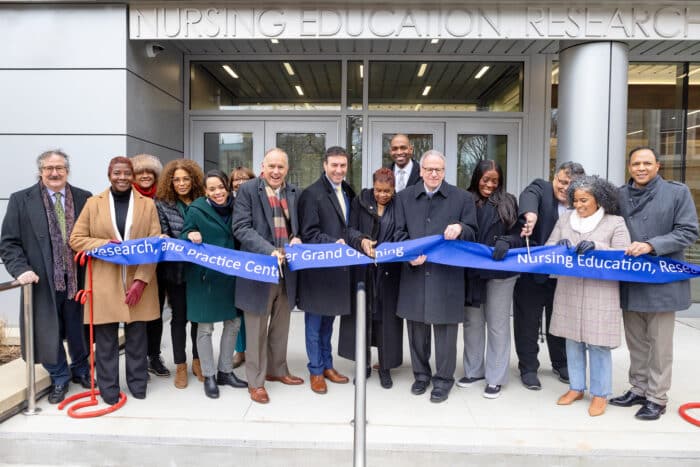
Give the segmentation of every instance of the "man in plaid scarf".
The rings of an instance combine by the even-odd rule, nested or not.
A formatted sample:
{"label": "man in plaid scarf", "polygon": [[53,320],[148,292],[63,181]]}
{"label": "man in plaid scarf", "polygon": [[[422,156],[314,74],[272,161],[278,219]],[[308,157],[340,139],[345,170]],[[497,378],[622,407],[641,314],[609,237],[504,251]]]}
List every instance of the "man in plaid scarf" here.
{"label": "man in plaid scarf", "polygon": [[260,403],[269,403],[269,397],[264,385],[267,380],[289,385],[302,385],[304,380],[290,373],[287,364],[287,348],[290,318],[290,310],[296,305],[296,273],[289,270],[284,258],[284,245],[301,243],[296,208],[301,190],[285,181],[288,171],[288,158],[286,153],[277,147],[267,151],[264,157],[261,176],[241,185],[236,196],[232,221],[233,233],[243,251],[276,256],[279,261],[280,269],[279,284],[272,284],[237,278],[236,283],[236,305],[244,311],[246,327],[246,357],[245,366],[251,400]]}

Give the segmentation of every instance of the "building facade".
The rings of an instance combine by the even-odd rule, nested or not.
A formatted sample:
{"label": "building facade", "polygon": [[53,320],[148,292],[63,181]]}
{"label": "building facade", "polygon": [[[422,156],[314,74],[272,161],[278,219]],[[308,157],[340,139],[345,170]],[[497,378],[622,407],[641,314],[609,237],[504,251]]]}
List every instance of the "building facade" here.
{"label": "building facade", "polygon": [[[440,149],[448,158],[446,180],[466,188],[476,161],[484,158],[497,159],[505,169],[507,190],[516,194],[535,177],[549,178],[557,161],[577,160],[589,171],[621,184],[626,180],[625,155],[631,147],[648,144],[660,150],[663,176],[687,183],[700,206],[700,142],[696,135],[700,124],[700,8],[695,2],[614,1],[596,5],[586,2],[395,2],[315,2],[307,6],[294,2],[207,2],[194,0],[162,2],[0,2],[0,141],[5,169],[0,174],[0,217],[11,193],[36,181],[35,156],[49,148],[60,147],[72,156],[70,181],[97,193],[107,187],[106,166],[110,157],[148,152],[165,160],[188,156],[207,168],[259,167],[266,147],[280,146],[290,153],[290,179],[304,187],[319,176],[324,148],[337,144],[348,147],[353,158],[348,178],[356,189],[370,185],[372,172],[388,162],[388,141],[396,131],[410,135],[417,156],[428,148]],[[0,295],[0,317],[16,323],[16,296]],[[700,261],[691,247],[689,260]]]}

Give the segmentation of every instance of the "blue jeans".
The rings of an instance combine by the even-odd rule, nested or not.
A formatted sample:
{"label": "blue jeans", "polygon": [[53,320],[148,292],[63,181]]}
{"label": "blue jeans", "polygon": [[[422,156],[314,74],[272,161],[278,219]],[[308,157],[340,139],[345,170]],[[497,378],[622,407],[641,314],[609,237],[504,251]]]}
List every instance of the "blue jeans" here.
{"label": "blue jeans", "polygon": [[324,370],[333,368],[331,339],[335,316],[324,316],[305,312],[305,330],[306,350],[309,361],[307,367],[311,375],[321,375]]}
{"label": "blue jeans", "polygon": [[590,363],[590,395],[600,397],[606,397],[612,394],[612,366],[611,349],[608,347],[593,345],[575,341],[570,339],[566,339],[566,347],[567,365],[569,373],[570,383],[570,389],[575,391],[582,392],[586,391],[586,351],[588,351],[588,356]]}
{"label": "blue jeans", "polygon": [[[55,292],[58,319],[59,345],[56,351],[56,364],[42,364],[50,375],[52,384],[57,385],[66,385],[71,381],[71,377],[81,377],[89,373],[88,359],[88,346],[84,340],[83,317],[82,306],[73,300],[67,298],[65,292]],[[71,362],[69,367],[63,343],[64,338],[67,341]]]}

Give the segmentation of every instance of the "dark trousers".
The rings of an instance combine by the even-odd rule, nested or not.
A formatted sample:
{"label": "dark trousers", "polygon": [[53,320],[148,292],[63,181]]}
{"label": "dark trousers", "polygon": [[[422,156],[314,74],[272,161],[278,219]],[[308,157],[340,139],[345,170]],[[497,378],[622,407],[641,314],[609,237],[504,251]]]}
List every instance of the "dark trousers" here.
{"label": "dark trousers", "polygon": [[[159,296],[161,312],[161,317],[166,295],[168,299],[172,312],[171,323],[171,337],[173,350],[174,364],[187,363],[186,348],[186,333],[187,322],[186,289],[185,284],[178,284],[172,281],[166,280],[159,281]],[[199,359],[196,343],[197,335],[197,323],[192,322],[190,331],[193,359]],[[149,356],[154,356],[151,353],[151,340],[149,335]],[[160,346],[160,337],[158,340]],[[154,321],[151,321],[147,326]]]}
{"label": "dark trousers", "polygon": [[154,358],[160,356],[161,351],[160,351],[163,329],[163,322],[162,317],[166,294],[165,288],[164,284],[165,280],[162,276],[161,269],[157,268],[157,275],[158,290],[159,302],[159,317],[154,320],[148,321],[146,323],[147,345],[147,354],[149,358]]}
{"label": "dark trousers", "polygon": [[[456,367],[457,344],[458,324],[428,324],[420,322],[407,320],[407,327],[412,367],[415,379],[419,381],[431,382],[435,388],[451,389],[454,383],[454,374]],[[435,354],[436,370],[433,375],[430,365],[431,347],[431,327],[435,337]]]}
{"label": "dark trousers", "polygon": [[[49,374],[53,385],[64,385],[69,383],[72,376],[78,377],[89,373],[88,359],[88,347],[84,338],[83,311],[81,305],[72,299],[67,299],[66,291],[60,292],[56,291],[55,295],[58,320],[59,343],[56,352],[56,363],[43,365]],[[63,343],[64,338],[67,341],[71,362],[68,366],[65,349]]]}
{"label": "dark trousers", "polygon": [[[101,396],[106,403],[114,404],[118,399],[120,390],[119,377],[119,354],[118,335],[119,323],[109,323],[94,325],[94,330],[96,342],[96,361],[97,381]],[[147,351],[146,334],[146,322],[134,322],[125,324],[124,329],[126,342],[125,347],[126,378],[129,391],[134,395],[145,395],[147,384],[147,368],[146,355]]]}
{"label": "dark trousers", "polygon": [[305,338],[307,355],[309,360],[307,367],[311,375],[321,375],[325,369],[333,369],[332,350],[331,340],[335,316],[324,316],[306,312],[305,315]]}
{"label": "dark trousers", "polygon": [[562,368],[567,366],[565,346],[565,339],[551,335],[549,331],[556,283],[556,279],[547,279],[544,283],[536,282],[531,275],[526,274],[520,276],[515,286],[514,293],[514,309],[513,313],[515,346],[519,361],[518,366],[521,374],[537,372],[539,366],[538,355],[539,351],[538,338],[542,317],[542,309],[545,308],[546,326],[546,335],[547,345],[552,367],[556,369]]}

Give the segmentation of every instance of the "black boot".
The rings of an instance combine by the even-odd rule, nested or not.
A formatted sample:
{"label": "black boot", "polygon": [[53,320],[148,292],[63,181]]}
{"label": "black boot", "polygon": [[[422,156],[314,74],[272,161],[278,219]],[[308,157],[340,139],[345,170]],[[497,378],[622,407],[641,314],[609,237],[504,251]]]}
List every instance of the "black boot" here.
{"label": "black boot", "polygon": [[217,384],[222,385],[228,385],[235,388],[248,388],[248,383],[240,379],[233,372],[225,373],[218,371],[216,379]]}
{"label": "black boot", "polygon": [[208,376],[204,378],[204,391],[207,397],[215,399],[219,397],[219,389],[216,380],[214,376]]}
{"label": "black boot", "polygon": [[380,368],[378,372],[380,380],[380,383],[383,388],[388,389],[392,387],[393,383],[389,369],[384,369]]}

